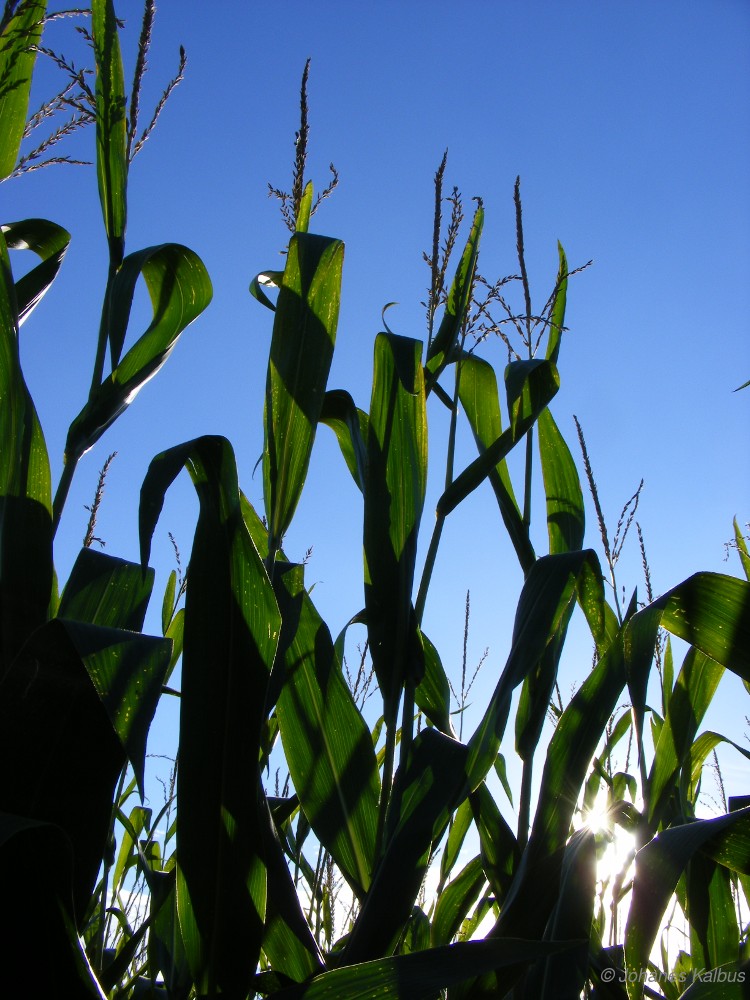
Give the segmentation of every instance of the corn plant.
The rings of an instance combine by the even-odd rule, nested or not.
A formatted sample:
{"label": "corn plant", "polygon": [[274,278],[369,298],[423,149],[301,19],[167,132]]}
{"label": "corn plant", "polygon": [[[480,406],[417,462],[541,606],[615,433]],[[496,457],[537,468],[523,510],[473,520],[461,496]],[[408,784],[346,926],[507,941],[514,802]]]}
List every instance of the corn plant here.
{"label": "corn plant", "polygon": [[[436,174],[426,341],[382,331],[374,337],[371,397],[366,411],[344,389],[328,388],[343,286],[345,248],[340,240],[310,231],[318,200],[306,174],[308,69],[304,70],[291,194],[275,189],[290,231],[283,269],[259,273],[250,290],[273,315],[263,415],[263,511],[257,511],[242,491],[232,444],[210,435],[179,443],[152,459],[139,506],[140,567],[85,547],[58,601],[53,587],[52,540],[75,465],[164,361],[181,331],[209,303],[210,282],[195,254],[172,244],[124,255],[129,136],[116,19],[110,0],[92,6],[97,172],[110,264],[90,398],[70,426],[64,474],[53,506],[44,439],[20,369],[17,328],[56,274],[68,238],[49,223],[4,225],[5,244],[37,251],[43,264],[16,283],[3,247],[0,451],[3,768],[0,862],[13,920],[5,932],[11,976],[39,993],[124,997],[423,998],[743,996],[750,807],[737,801],[712,820],[695,817],[704,761],[727,736],[698,730],[724,671],[750,682],[750,583],[730,576],[700,572],[659,597],[621,601],[615,565],[637,498],[628,503],[612,546],[601,522],[605,567],[585,541],[585,507],[578,470],[550,408],[559,387],[570,270],[561,246],[551,295],[535,312],[525,262],[520,183],[516,184],[516,243],[523,308],[510,307],[504,280],[490,283],[478,270],[485,207],[479,201],[464,240],[462,199],[454,189],[447,226],[443,224],[445,157]],[[450,683],[437,649],[423,629],[430,590],[439,586],[442,529],[470,494],[488,483],[523,573],[508,657],[473,732],[463,716],[457,733]],[[315,607],[303,566],[284,545],[306,482],[320,424],[331,429],[362,500],[362,594],[342,617],[368,630],[361,663],[377,684],[379,722],[370,725],[344,668],[346,629],[335,638]],[[160,638],[141,634],[153,580],[148,557],[166,492],[184,469],[195,485],[199,508],[182,605],[176,573],[166,584]],[[6,4],[0,78],[11,80],[0,105],[8,175],[15,165],[29,89],[16,67],[31,62],[45,4]],[[175,790],[156,819],[142,803],[143,763],[150,720],[179,660],[180,714]],[[632,880],[616,884],[609,927],[595,882],[602,834],[577,821],[605,791],[606,827],[632,830],[638,847]],[[556,682],[570,622],[577,608],[590,629],[595,656],[575,694],[563,705]],[[675,900],[689,924],[690,944],[673,967],[649,965],[663,916]],[[147,332],[123,355],[130,300],[141,273],[155,302],[179,288],[180,308],[167,296]],[[510,823],[490,788],[513,753],[523,765],[516,814]],[[444,406],[449,411],[449,441],[442,464],[428,445],[429,413]],[[423,564],[416,558],[430,474],[442,484]],[[511,351],[502,377],[482,354],[482,342],[499,333]],[[546,537],[531,534],[533,485],[540,474],[545,498]],[[468,420],[478,457],[461,466],[455,443],[460,419]],[[678,675],[665,631],[689,644]],[[426,900],[423,880],[430,865],[439,866],[438,897]],[[517,447],[523,457],[521,482],[514,482],[507,459]],[[623,739],[633,747],[620,770],[612,762]],[[280,758],[289,778],[273,781],[270,762]],[[459,869],[460,850],[474,842],[477,854]],[[747,549],[738,528],[735,539],[747,574]],[[655,663],[660,702],[649,701]],[[700,981],[709,968],[725,977]],[[44,968],[30,958],[42,946]],[[102,378],[108,348],[112,372]]]}

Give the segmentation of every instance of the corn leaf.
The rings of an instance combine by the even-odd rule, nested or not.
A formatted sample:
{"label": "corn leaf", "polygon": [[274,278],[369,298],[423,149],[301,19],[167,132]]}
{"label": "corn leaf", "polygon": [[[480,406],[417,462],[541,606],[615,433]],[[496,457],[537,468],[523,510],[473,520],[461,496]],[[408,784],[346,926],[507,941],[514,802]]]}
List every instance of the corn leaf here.
{"label": "corn leaf", "polygon": [[559,389],[559,378],[556,368],[545,359],[525,362],[513,362],[506,370],[506,388],[511,418],[510,427],[501,433],[453,482],[444,493],[436,505],[438,514],[447,515],[467,496],[483,482],[531,427]]}
{"label": "corn leaf", "polygon": [[364,492],[367,458],[366,443],[368,435],[368,415],[356,408],[350,394],[343,390],[333,390],[326,392],[319,420],[334,431],[344,458],[351,474],[360,491]]}
{"label": "corn leaf", "polygon": [[496,758],[509,713],[511,697],[515,689],[539,662],[548,646],[567,625],[570,604],[575,598],[578,580],[587,564],[598,568],[598,560],[591,550],[542,557],[534,564],[524,584],[516,613],[511,650],[500,678],[482,720],[469,741],[469,783],[473,790],[484,778]]}
{"label": "corn leaf", "polygon": [[356,964],[390,952],[412,910],[421,886],[431,846],[440,840],[453,813],[467,793],[466,776],[466,747],[435,729],[428,728],[419,733],[414,741],[406,770],[397,772],[391,804],[400,803],[400,809],[384,854],[350,935],[342,957],[343,964]]}
{"label": "corn leaf", "polygon": [[274,595],[262,562],[245,526],[232,447],[224,438],[204,437],[164,452],[152,462],[142,488],[140,514],[141,558],[145,566],[166,489],[185,465],[197,490],[200,505],[186,592],[177,796],[177,906],[187,960],[199,992],[218,990],[244,995],[258,963],[266,908],[266,873],[263,858],[265,835],[259,765],[268,681],[279,638],[281,622]]}
{"label": "corn leaf", "polygon": [[[494,442],[500,438],[502,433],[501,414],[496,376],[493,367],[482,359],[473,355],[468,355],[460,361],[459,384],[459,398],[469,421],[480,455]],[[503,457],[488,473],[488,479],[495,494],[506,529],[513,544],[524,573],[528,572],[536,557],[530,539],[514,494],[506,461]]]}
{"label": "corn leaf", "polygon": [[[502,940],[469,941],[348,966],[325,973],[307,984],[274,993],[274,1000],[370,1000],[376,996],[379,1000],[433,1000],[440,990],[491,970],[514,967],[512,977],[516,969],[541,957],[563,950],[568,944],[552,944],[510,938]],[[507,981],[512,985],[513,977]]]}
{"label": "corn leaf", "polygon": [[420,342],[382,332],[376,338],[372,395],[368,429],[364,511],[365,597],[370,652],[384,702],[384,713],[389,727],[393,724],[402,687],[407,677],[419,684],[423,671],[423,655],[412,604],[412,596],[418,532],[425,496],[427,468],[427,432],[424,375],[420,361],[422,346]]}
{"label": "corn leaf", "polygon": [[[98,388],[70,426],[66,446],[66,461],[77,459],[94,444],[114,421],[131,403],[144,384],[154,376],[166,361],[183,330],[198,317],[211,301],[212,288],[209,276],[199,257],[186,247],[176,244],[162,244],[128,256],[117,273],[111,289],[109,338],[114,367],[112,373]],[[147,285],[153,310],[153,319],[148,328],[121,360],[119,358],[128,324],[136,281],[142,275]]]}
{"label": "corn leaf", "polygon": [[4,808],[17,814],[57,824],[69,835],[74,853],[74,899],[77,914],[84,915],[95,884],[110,823],[115,785],[128,756],[141,779],[146,734],[161,691],[161,680],[170,654],[167,641],[120,630],[56,620],[37,630],[14,662],[0,687],[2,745],[0,763]]}
{"label": "corn leaf", "polygon": [[712,700],[725,668],[697,649],[691,646],[687,654],[668,703],[666,716],[655,749],[648,790],[648,820],[653,823],[673,787],[673,779],[688,758],[700,724]]}
{"label": "corn leaf", "polygon": [[[73,859],[68,839],[58,825],[0,813],[0,877],[5,905],[11,918],[3,920],[4,960],[4,981],[13,994],[45,996],[63,995],[82,1000],[104,1000],[104,996],[87,960],[75,926],[71,905],[71,890]],[[28,933],[32,926],[42,937]],[[40,961],[40,940],[43,944]]]}
{"label": "corn leaf", "polygon": [[[628,969],[636,970],[645,967],[663,915],[680,877],[692,857],[700,850],[723,851],[732,865],[747,873],[748,869],[747,838],[750,830],[750,807],[708,820],[699,820],[663,831],[639,851],[637,855],[632,899],[625,932],[625,957]],[[636,976],[627,980],[628,995],[632,1000],[639,1000],[643,993],[643,982]]]}
{"label": "corn leaf", "polygon": [[110,249],[110,259],[115,266],[119,266],[123,258],[127,208],[127,177],[128,171],[126,105],[123,71],[115,12],[112,0],[92,0],[92,31],[96,70],[96,130],[97,176],[105,229]]}
{"label": "corn leaf", "polygon": [[735,538],[735,542],[745,576],[750,582],[750,554],[748,550],[747,542],[741,530],[736,518],[733,523]]}
{"label": "corn leaf", "polygon": [[130,630],[136,632],[142,629],[153,586],[154,572],[149,568],[144,573],[139,565],[109,555],[91,548],[82,548],[61,596],[58,617],[85,623]]}
{"label": "corn leaf", "polygon": [[463,921],[478,898],[487,880],[484,871],[481,856],[477,856],[468,863],[456,877],[442,891],[438,899],[432,926],[432,946],[449,944],[457,934]]}
{"label": "corn leaf", "polygon": [[444,315],[437,333],[428,347],[426,365],[432,380],[437,379],[456,347],[461,328],[465,321],[470,304],[476,266],[484,220],[484,211],[481,203],[475,211],[472,227],[447,298]]}
{"label": "corn leaf", "polygon": [[279,563],[275,571],[275,589],[283,621],[279,649],[285,668],[285,677],[276,706],[284,752],[303,809],[318,839],[330,852],[357,895],[361,898],[371,885],[380,786],[377,764],[369,729],[363,719],[344,680],[328,629],[319,617],[304,587],[302,566]]}
{"label": "corn leaf", "polygon": [[546,356],[552,363],[557,364],[561,339],[563,331],[566,306],[568,271],[567,259],[562,246],[558,241],[559,267],[555,285],[554,296],[550,313],[550,325]]}
{"label": "corn leaf", "polygon": [[40,40],[46,7],[44,0],[23,0],[5,26],[0,37],[0,137],[0,179],[6,179],[15,168],[26,124],[30,90],[36,55],[35,47]]}
{"label": "corn leaf", "polygon": [[0,235],[0,408],[0,676],[31,633],[46,621],[52,596],[53,567],[52,562],[51,481],[48,454],[35,408],[25,383],[20,362],[18,336],[18,312],[14,285],[4,235]]}
{"label": "corn leaf", "polygon": [[2,228],[8,248],[16,250],[31,250],[41,258],[41,262],[15,283],[15,289],[19,326],[23,323],[36,306],[48,289],[57,274],[70,242],[70,234],[60,226],[42,219],[28,219],[20,222],[3,225]]}
{"label": "corn leaf", "polygon": [[334,348],[338,320],[344,247],[339,240],[297,232],[290,240],[285,268],[275,312],[267,379],[264,418],[265,439],[263,461],[264,493],[270,551],[274,556],[297,508],[306,476]]}
{"label": "corn leaf", "polygon": [[583,544],[585,529],[585,514],[582,491],[576,467],[570,452],[548,408],[541,413],[538,420],[539,446],[546,501],[550,554],[580,549]]}

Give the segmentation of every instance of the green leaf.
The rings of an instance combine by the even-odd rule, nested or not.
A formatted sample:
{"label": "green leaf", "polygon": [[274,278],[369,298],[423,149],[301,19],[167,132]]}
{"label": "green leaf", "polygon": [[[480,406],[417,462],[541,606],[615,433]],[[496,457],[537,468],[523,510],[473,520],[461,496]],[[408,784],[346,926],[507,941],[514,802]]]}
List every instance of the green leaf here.
{"label": "green leaf", "polygon": [[257,274],[250,283],[249,288],[250,294],[259,302],[272,312],[276,312],[276,305],[268,297],[263,290],[265,287],[277,288],[281,285],[283,278],[284,271],[268,270]]}
{"label": "green leaf", "polygon": [[376,758],[369,731],[345,683],[328,629],[318,615],[304,587],[302,566],[278,563],[275,574],[275,588],[283,622],[279,650],[286,671],[276,707],[285,757],[303,809],[319,841],[327,848],[359,898],[369,889],[373,866],[380,785]]}
{"label": "green leaf", "polygon": [[127,209],[126,204],[128,166],[127,143],[126,99],[117,23],[112,0],[92,0],[92,31],[96,70],[96,128],[97,176],[105,229],[109,242],[111,263],[118,267],[123,260]]}
{"label": "green leaf", "polygon": [[681,995],[681,1000],[746,1000],[747,994],[747,984],[750,973],[746,962],[741,963],[730,963],[719,968],[706,971]]}
{"label": "green leaf", "polygon": [[484,211],[481,202],[475,212],[471,230],[449,292],[442,321],[437,333],[428,348],[426,366],[433,380],[437,380],[446,363],[456,346],[459,335],[469,309],[480,242],[484,219]]}
{"label": "green leaf", "polygon": [[688,759],[700,723],[713,698],[725,668],[694,647],[690,647],[667,705],[667,714],[655,749],[648,790],[648,818],[650,823],[654,823],[673,788],[675,776]]}
{"label": "green leaf", "polygon": [[268,898],[263,940],[263,950],[273,969],[283,970],[285,976],[300,982],[324,971],[324,962],[302,911],[299,898],[269,813],[265,811],[267,818],[264,856],[267,864]]}
{"label": "green leaf", "polygon": [[514,362],[506,368],[506,387],[512,424],[479,455],[453,482],[444,493],[437,504],[437,514],[446,516],[467,496],[482,483],[533,425],[539,415],[559,389],[559,376],[553,364],[544,359],[525,362]]}
{"label": "green leaf", "polygon": [[741,530],[736,518],[733,522],[735,538],[735,542],[742,566],[744,572],[747,580],[750,581],[750,554],[748,550],[747,542]]}
{"label": "green leaf", "polygon": [[589,766],[627,681],[621,638],[611,644],[569,703],[559,720],[549,745],[540,785],[537,808],[527,845],[493,934],[520,933],[533,937],[540,937],[556,901],[564,850],[568,840],[573,814],[587,775]]}
{"label": "green leaf", "polygon": [[[468,418],[480,455],[502,436],[502,426],[498,389],[494,369],[485,360],[469,354],[460,361],[459,382],[459,398]],[[506,461],[503,457],[488,473],[488,478],[497,500],[504,523],[515,549],[524,573],[528,572],[536,557],[530,539],[514,494]]]}
{"label": "green leaf", "polygon": [[398,819],[374,878],[371,889],[365,898],[342,956],[342,964],[356,964],[391,951],[413,907],[421,886],[431,846],[440,840],[452,814],[468,792],[466,781],[466,747],[435,729],[428,728],[421,731],[415,738],[406,771],[398,770],[391,803],[400,803]]}
{"label": "green leaf", "polygon": [[415,701],[417,706],[430,722],[447,735],[454,736],[450,718],[450,687],[448,679],[436,648],[426,635],[420,631],[424,655],[424,674],[415,690]]}
{"label": "green leaf", "polygon": [[567,293],[568,271],[567,259],[562,246],[558,241],[559,267],[555,286],[554,297],[550,314],[550,328],[546,354],[547,359],[557,364],[561,339],[564,326]]}
{"label": "green leaf", "polygon": [[28,219],[21,222],[6,224],[2,228],[8,248],[16,250],[30,249],[41,258],[41,262],[16,282],[15,289],[19,323],[19,327],[36,306],[48,289],[57,274],[70,242],[70,234],[60,226],[42,219]]}
{"label": "green leaf", "polygon": [[496,758],[509,713],[511,697],[515,689],[539,662],[548,646],[567,625],[570,604],[575,599],[578,580],[587,565],[596,569],[591,571],[599,573],[597,556],[590,550],[541,557],[533,566],[524,584],[517,610],[510,654],[483,718],[469,742],[469,784],[474,789],[481,782]]}
{"label": "green leaf", "polygon": [[699,852],[690,859],[685,872],[687,911],[690,926],[691,942],[691,953],[695,967],[712,968],[737,959],[740,936],[730,871]]}
{"label": "green leaf", "polygon": [[472,821],[472,806],[468,798],[461,803],[451,819],[447,839],[444,847],[440,865],[440,885],[446,881],[457,861],[458,856]]}
{"label": "green leaf", "polygon": [[46,621],[52,596],[53,571],[52,558],[51,484],[49,460],[40,424],[21,369],[18,339],[18,313],[14,285],[4,236],[0,233],[0,401],[0,569],[0,677],[31,633]]}
{"label": "green leaf", "polygon": [[304,233],[308,232],[312,209],[313,195],[313,185],[312,181],[308,181],[304,188],[296,221],[296,231]]}
{"label": "green leaf", "polygon": [[[113,422],[130,404],[145,383],[151,379],[165,363],[183,330],[201,314],[212,299],[212,288],[209,276],[200,258],[186,247],[176,244],[162,244],[128,256],[116,274],[111,290],[109,336],[114,369],[97,389],[70,426],[66,446],[66,461],[76,460],[96,442]],[[143,276],[151,299],[153,319],[148,328],[120,361],[120,356],[129,320],[135,286],[139,276]]]}
{"label": "green leaf", "polygon": [[290,523],[300,498],[308,468],[334,348],[339,311],[344,245],[339,240],[297,232],[290,240],[285,268],[275,312],[266,388],[264,420],[265,438],[263,461],[264,493],[270,552],[275,554]]}
{"label": "green leaf", "polygon": [[7,22],[0,37],[0,137],[0,179],[6,179],[15,168],[26,124],[30,90],[36,55],[36,46],[40,40],[46,7],[44,0],[23,0]]}
{"label": "green leaf", "polygon": [[328,426],[334,431],[344,458],[351,474],[360,491],[364,492],[367,458],[366,442],[368,435],[368,415],[356,407],[349,393],[343,390],[332,390],[325,393],[323,404],[320,415],[320,421]]}
{"label": "green leaf", "polygon": [[541,413],[538,420],[539,446],[546,500],[550,553],[565,552],[582,548],[585,531],[585,515],[582,492],[576,467],[570,452],[548,408]]}
{"label": "green leaf", "polygon": [[141,773],[147,731],[160,694],[162,677],[169,655],[168,642],[120,630],[55,620],[36,630],[0,684],[0,777],[5,808],[20,815],[58,824],[69,835],[74,851],[74,895],[77,914],[86,912],[101,863],[110,823],[115,786],[128,755]]}
{"label": "green leaf", "polygon": [[575,832],[566,846],[563,858],[558,899],[545,932],[544,941],[580,941],[579,945],[564,952],[550,956],[531,970],[528,989],[543,1000],[578,1000],[588,979],[588,958],[594,906],[596,898],[596,845],[594,832],[585,829]]}
{"label": "green leaf", "polygon": [[85,623],[129,630],[135,632],[142,630],[153,585],[154,571],[149,568],[144,572],[138,564],[116,558],[91,548],[82,548],[61,596],[58,617]]}
{"label": "green leaf", "polygon": [[422,347],[421,342],[382,332],[376,337],[373,384],[367,443],[367,472],[365,484],[364,520],[365,598],[370,652],[384,702],[384,714],[389,727],[393,724],[403,684],[407,677],[419,684],[423,670],[423,655],[412,604],[412,595],[419,526],[424,503],[427,471],[427,432],[424,374],[420,361]]}
{"label": "green leaf", "polygon": [[104,996],[89,965],[78,936],[71,908],[71,888],[73,864],[70,842],[59,826],[0,812],[0,879],[7,916],[2,923],[4,950],[3,973],[7,988],[17,995],[54,996],[64,995],[72,1000],[103,1000]]}
{"label": "green leaf", "polygon": [[177,899],[180,925],[189,966],[199,992],[223,991],[245,995],[260,953],[266,907],[266,875],[263,860],[264,823],[259,771],[266,692],[282,624],[270,582],[244,521],[233,452],[226,439],[206,436],[163,453],[152,461],[141,491],[140,528],[142,563],[146,565],[153,531],[163,504],[164,493],[184,465],[188,468],[201,504],[191,556],[186,595],[177,795]]}
{"label": "green leaf", "polygon": [[518,847],[516,838],[500,811],[485,782],[482,782],[469,798],[479,838],[481,854],[485,873],[498,903],[502,904],[508,890],[517,861]]}
{"label": "green leaf", "polygon": [[457,934],[463,921],[478,898],[486,881],[481,856],[477,856],[465,866],[455,879],[448,884],[439,895],[432,925],[432,945],[448,944]]}
{"label": "green leaf", "polygon": [[[625,932],[625,956],[628,969],[636,970],[645,967],[663,915],[681,874],[693,856],[708,845],[714,849],[729,842],[733,832],[742,831],[743,837],[734,844],[740,850],[746,850],[750,816],[750,807],[739,811],[708,820],[700,820],[663,831],[637,853],[632,899]],[[629,980],[627,984],[630,1000],[639,1000],[643,993],[643,982]],[[747,865],[747,853],[742,864]]]}
{"label": "green leaf", "polygon": [[405,955],[391,957],[336,969],[313,979],[310,983],[274,994],[274,1000],[369,1000],[376,997],[380,1000],[433,1000],[440,990],[491,970],[517,967],[508,975],[509,988],[517,968],[544,956],[564,949],[567,945],[545,943],[509,938],[495,941],[490,940],[462,942]]}

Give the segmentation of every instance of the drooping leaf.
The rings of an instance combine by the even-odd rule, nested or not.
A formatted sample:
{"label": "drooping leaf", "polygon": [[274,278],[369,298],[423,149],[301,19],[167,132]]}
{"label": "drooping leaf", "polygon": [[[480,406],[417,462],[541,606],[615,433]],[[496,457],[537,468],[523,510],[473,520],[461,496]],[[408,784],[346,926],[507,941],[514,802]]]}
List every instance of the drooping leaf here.
{"label": "drooping leaf", "polygon": [[302,566],[278,563],[275,574],[275,588],[282,618],[279,658],[283,658],[284,676],[276,708],[285,755],[302,808],[320,842],[328,849],[357,895],[362,897],[369,888],[373,870],[380,781],[370,731],[362,717],[345,682],[328,629],[318,615],[304,587]]}
{"label": "drooping leaf", "polygon": [[116,18],[112,0],[92,0],[92,32],[96,69],[96,128],[97,176],[105,229],[110,249],[110,260],[114,266],[119,266],[123,259],[127,209],[127,177],[128,171],[126,105],[123,71]]}
{"label": "drooping leaf", "polygon": [[304,485],[334,349],[339,309],[344,246],[339,240],[298,232],[290,240],[285,268],[275,312],[267,378],[264,418],[265,439],[263,461],[264,497],[271,553],[276,553],[295,512]]}
{"label": "drooping leaf", "polygon": [[[109,337],[114,369],[94,393],[70,426],[66,444],[66,461],[76,460],[95,443],[120,414],[127,408],[140,390],[163,366],[184,329],[202,313],[212,299],[212,284],[203,263],[194,252],[179,244],[162,244],[128,256],[118,271],[111,288]],[[135,286],[140,275],[144,278],[152,304],[153,316],[151,324],[120,361],[120,356],[129,320]]]}
{"label": "drooping leaf", "polygon": [[15,168],[26,124],[30,90],[36,55],[36,46],[40,39],[46,7],[46,0],[23,0],[9,19],[0,37],[0,137],[0,180],[8,177]]}
{"label": "drooping leaf", "polygon": [[152,462],[141,492],[140,527],[142,562],[147,562],[152,534],[163,503],[164,493],[184,465],[188,467],[200,504],[186,593],[177,797],[177,905],[188,964],[199,990],[208,993],[215,989],[244,996],[260,954],[266,905],[266,874],[263,859],[264,825],[259,773],[266,692],[282,624],[271,585],[244,521],[233,451],[225,439],[206,436],[161,454]]}
{"label": "drooping leaf", "polygon": [[412,604],[412,596],[418,532],[425,496],[427,468],[427,431],[424,374],[420,361],[422,347],[421,342],[381,332],[376,339],[372,396],[369,418],[364,506],[365,599],[370,653],[384,703],[384,713],[389,727],[394,720],[402,687],[408,676],[416,685],[423,672],[423,654]]}
{"label": "drooping leaf", "polygon": [[343,390],[329,390],[325,395],[319,421],[330,427],[335,433],[344,458],[351,474],[360,491],[364,493],[367,457],[366,443],[368,435],[368,415],[356,407],[349,393]]}
{"label": "drooping leaf", "polygon": [[70,234],[60,226],[42,219],[27,219],[20,222],[3,225],[2,228],[8,249],[29,249],[41,257],[41,262],[16,282],[15,287],[19,327],[37,305],[48,289],[57,274],[70,242]]}

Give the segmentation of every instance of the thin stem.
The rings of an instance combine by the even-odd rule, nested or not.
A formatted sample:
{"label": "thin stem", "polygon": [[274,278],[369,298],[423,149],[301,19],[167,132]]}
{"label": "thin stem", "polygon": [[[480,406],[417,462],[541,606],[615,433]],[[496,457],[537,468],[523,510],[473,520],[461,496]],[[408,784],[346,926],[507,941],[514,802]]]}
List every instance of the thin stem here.
{"label": "thin stem", "polygon": [[439,545],[445,519],[445,515],[438,513],[426,557],[416,603],[415,612],[418,625],[422,621],[427,595]]}
{"label": "thin stem", "polygon": [[525,474],[524,491],[524,502],[523,523],[527,530],[527,534],[530,527],[531,511],[531,496],[533,464],[533,427],[527,432],[526,439]]}

